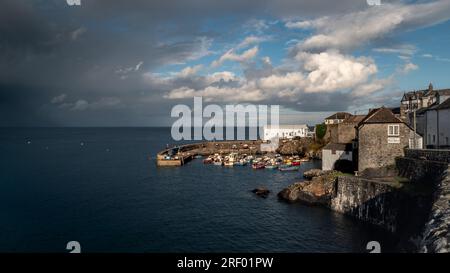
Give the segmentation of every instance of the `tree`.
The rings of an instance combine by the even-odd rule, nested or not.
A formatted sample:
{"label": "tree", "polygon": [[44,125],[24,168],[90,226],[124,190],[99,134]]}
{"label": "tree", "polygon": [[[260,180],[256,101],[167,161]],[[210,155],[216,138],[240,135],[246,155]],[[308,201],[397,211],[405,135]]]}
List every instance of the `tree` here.
{"label": "tree", "polygon": [[323,124],[317,124],[316,127],[316,138],[320,140],[324,138],[325,135],[327,130],[327,126],[326,125],[322,123]]}

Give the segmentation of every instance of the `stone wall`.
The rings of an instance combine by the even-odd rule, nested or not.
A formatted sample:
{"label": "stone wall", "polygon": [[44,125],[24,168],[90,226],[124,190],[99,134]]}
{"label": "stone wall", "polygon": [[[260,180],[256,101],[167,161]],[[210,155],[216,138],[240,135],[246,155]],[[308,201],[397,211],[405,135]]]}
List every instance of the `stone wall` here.
{"label": "stone wall", "polygon": [[413,183],[426,183],[432,185],[436,184],[437,181],[440,181],[441,175],[447,168],[447,163],[443,162],[433,161],[426,160],[409,157],[397,157],[396,160],[396,167],[398,171],[398,175],[402,177],[408,178],[409,181]]}
{"label": "stone wall", "polygon": [[430,160],[431,161],[437,161],[450,163],[450,149],[446,150],[424,149],[405,149],[405,157],[420,159]]}
{"label": "stone wall", "polygon": [[449,230],[450,222],[450,164],[447,169],[443,174],[441,182],[437,186],[434,196],[435,196],[434,201],[428,221],[425,225],[422,242],[420,244],[420,252],[441,253],[446,253],[450,252],[450,234]]}
{"label": "stone wall", "polygon": [[335,211],[348,215],[360,220],[380,226],[392,232],[397,231],[398,226],[397,222],[399,211],[400,197],[393,187],[385,183],[376,182],[358,177],[346,176],[342,176],[337,178],[333,195],[331,199],[330,208]]}
{"label": "stone wall", "polygon": [[338,125],[338,130],[337,143],[351,143],[356,137],[356,131],[355,126],[358,124],[354,123],[350,123],[344,122]]}
{"label": "stone wall", "polygon": [[365,124],[359,128],[358,137],[359,141],[358,148],[358,171],[362,171],[367,168],[378,168],[395,164],[395,157],[403,156],[405,147],[409,145],[410,128],[403,124],[399,124],[400,128],[400,143],[388,143],[388,124]]}

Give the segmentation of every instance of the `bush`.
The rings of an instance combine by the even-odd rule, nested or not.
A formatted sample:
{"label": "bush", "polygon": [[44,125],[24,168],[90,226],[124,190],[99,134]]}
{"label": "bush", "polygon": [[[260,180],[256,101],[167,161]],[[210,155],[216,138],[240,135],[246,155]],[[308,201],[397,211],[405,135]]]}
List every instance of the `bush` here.
{"label": "bush", "polygon": [[324,124],[317,124],[316,127],[316,135],[317,139],[323,139],[323,138],[325,135],[327,130],[327,126]]}
{"label": "bush", "polygon": [[354,171],[354,169],[353,162],[349,160],[341,159],[339,160],[337,160],[334,165],[334,169],[343,173],[353,173]]}

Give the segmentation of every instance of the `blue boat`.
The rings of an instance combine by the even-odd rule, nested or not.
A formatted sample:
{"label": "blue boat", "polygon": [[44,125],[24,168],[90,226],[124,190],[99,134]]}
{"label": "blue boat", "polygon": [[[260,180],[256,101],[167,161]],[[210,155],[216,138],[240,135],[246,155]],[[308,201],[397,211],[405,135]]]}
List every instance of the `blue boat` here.
{"label": "blue boat", "polygon": [[300,166],[284,165],[283,165],[279,167],[279,170],[282,171],[298,171],[300,168]]}

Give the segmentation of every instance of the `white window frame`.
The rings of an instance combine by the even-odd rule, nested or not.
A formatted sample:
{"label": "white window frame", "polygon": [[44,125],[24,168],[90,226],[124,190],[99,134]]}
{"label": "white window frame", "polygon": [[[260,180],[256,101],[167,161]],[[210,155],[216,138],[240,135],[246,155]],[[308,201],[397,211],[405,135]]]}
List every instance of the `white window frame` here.
{"label": "white window frame", "polygon": [[[400,125],[398,124],[394,124],[392,125],[388,125],[388,136],[400,136]],[[397,129],[397,133],[396,131],[395,129]],[[392,132],[391,130],[392,127]]]}

